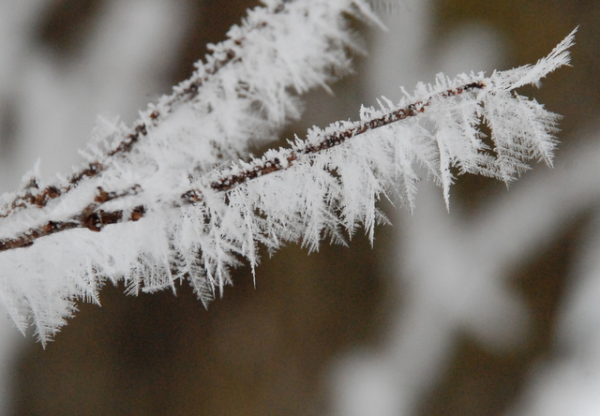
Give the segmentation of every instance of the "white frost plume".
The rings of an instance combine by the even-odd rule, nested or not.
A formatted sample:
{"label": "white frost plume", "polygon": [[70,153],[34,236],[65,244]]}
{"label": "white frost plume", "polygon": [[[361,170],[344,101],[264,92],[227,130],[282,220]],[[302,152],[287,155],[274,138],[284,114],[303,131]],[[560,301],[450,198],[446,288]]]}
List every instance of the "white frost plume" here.
{"label": "white frost plume", "polygon": [[[556,117],[537,102],[516,94],[515,88],[539,79],[568,61],[567,49],[572,43],[573,33],[546,58],[533,65],[490,75],[463,74],[452,80],[440,74],[433,85],[420,84],[396,105],[384,99],[380,109],[362,108],[359,122],[337,122],[324,129],[311,128],[305,140],[295,139],[288,149],[268,150],[261,158],[213,166],[219,162],[245,155],[249,141],[272,137],[282,122],[298,113],[297,101],[290,93],[328,82],[333,72],[348,67],[347,46],[353,46],[342,15],[367,6],[360,1],[272,1],[250,13],[244,24],[229,31],[230,40],[213,47],[214,52],[189,80],[176,87],[173,94],[152,105],[130,129],[118,126],[91,148],[89,166],[54,184],[43,184],[32,172],[19,193],[4,196],[4,208],[0,228],[0,298],[22,331],[32,319],[41,342],[49,341],[72,313],[74,299],[96,300],[103,282],[124,280],[131,293],[174,288],[178,280],[188,279],[204,302],[229,283],[229,270],[245,258],[254,267],[258,262],[258,243],[273,251],[286,242],[299,242],[315,251],[326,236],[339,243],[363,225],[372,240],[375,223],[386,221],[375,205],[379,199],[397,197],[411,207],[417,180],[416,165],[424,166],[432,178],[443,187],[447,203],[455,172],[481,174],[509,182],[525,169],[530,159],[552,160]],[[480,128],[483,121],[492,131],[491,148]]]}

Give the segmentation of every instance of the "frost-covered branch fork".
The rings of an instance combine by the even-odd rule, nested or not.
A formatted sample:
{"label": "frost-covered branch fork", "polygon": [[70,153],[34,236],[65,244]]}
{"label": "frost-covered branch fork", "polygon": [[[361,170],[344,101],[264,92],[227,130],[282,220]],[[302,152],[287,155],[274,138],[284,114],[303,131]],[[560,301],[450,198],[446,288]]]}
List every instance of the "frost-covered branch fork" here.
{"label": "frost-covered branch fork", "polygon": [[[98,292],[106,280],[124,282],[130,293],[174,288],[177,281],[188,280],[201,300],[209,300],[229,282],[229,270],[245,259],[255,268],[260,244],[272,252],[287,242],[300,242],[314,251],[326,235],[339,242],[363,225],[372,240],[376,222],[384,220],[375,203],[383,196],[397,195],[411,208],[419,177],[414,166],[421,165],[443,188],[447,202],[456,167],[460,173],[484,174],[508,181],[527,167],[526,162],[533,159],[552,160],[556,116],[536,102],[514,92],[519,86],[538,83],[546,74],[569,62],[568,48],[573,44],[573,33],[537,64],[490,75],[462,75],[453,80],[438,75],[435,85],[420,85],[396,104],[382,98],[381,109],[361,108],[359,122],[339,121],[323,129],[310,129],[305,140],[296,139],[287,149],[270,150],[257,160],[233,162],[226,168],[223,161],[235,161],[247,155],[250,142],[273,139],[283,122],[300,114],[296,95],[326,82],[349,66],[347,50],[353,46],[343,15],[368,8],[362,0],[266,0],[266,7],[253,10],[241,26],[233,28],[226,43],[215,47],[214,59],[224,63],[198,87],[183,87],[184,95],[195,97],[181,104],[151,106],[132,129],[108,125],[88,151],[89,165],[71,177],[46,186],[33,171],[21,192],[3,197],[7,215],[0,219],[0,301],[23,332],[32,320],[42,343],[48,341],[73,313],[75,299],[98,301]],[[482,121],[492,130],[493,150],[483,140]],[[206,73],[205,66],[200,65],[196,75]]]}
{"label": "frost-covered branch fork", "polygon": [[28,247],[32,245],[37,239],[58,233],[78,228],[86,228],[92,231],[99,232],[104,226],[118,223],[124,221],[137,221],[142,218],[147,209],[142,205],[133,208],[128,216],[124,218],[122,210],[105,211],[99,208],[103,203],[123,197],[134,195],[139,191],[139,186],[135,186],[128,190],[120,193],[104,191],[101,187],[98,187],[98,193],[93,202],[88,205],[79,215],[75,216],[68,220],[56,221],[48,221],[40,227],[31,229],[20,235],[15,238],[0,240],[0,252],[13,249]]}
{"label": "frost-covered branch fork", "polygon": [[[199,295],[211,295],[203,289],[204,267],[196,264],[197,248],[180,246],[178,226],[169,222],[180,212],[171,205],[187,189],[193,189],[188,176],[204,172],[225,161],[247,156],[250,145],[275,139],[285,122],[300,117],[301,103],[296,97],[315,87],[324,87],[351,68],[350,52],[361,50],[347,20],[349,16],[378,23],[365,0],[262,0],[263,6],[250,10],[241,24],[231,27],[226,41],[208,47],[213,51],[204,63],[198,63],[193,77],[176,87],[171,95],[150,106],[131,127],[105,121],[99,124],[84,155],[88,163],[68,177],[58,177],[50,182],[41,179],[36,168],[24,178],[21,190],[0,197],[0,239],[9,242],[6,247],[30,245],[33,236],[36,243],[20,250],[0,251],[0,301],[23,332],[32,321],[42,342],[47,341],[72,313],[74,299],[97,300],[97,291],[105,279],[124,280],[132,287],[154,288],[170,286],[169,281],[190,276]],[[102,233],[90,233],[78,226],[83,224],[89,229],[99,229],[103,224],[128,218],[133,220],[142,214],[144,221],[125,221],[114,227],[106,227]],[[129,204],[134,200],[149,211],[143,213]],[[170,190],[186,183],[177,196],[169,195]],[[172,273],[175,257],[182,275]],[[153,230],[148,236],[139,236],[145,230]]]}
{"label": "frost-covered branch fork", "polygon": [[[40,188],[35,180],[29,181],[11,202],[6,203],[0,210],[0,218],[5,218],[20,210],[32,207],[43,208],[50,201],[60,197],[71,190],[83,181],[97,177],[105,171],[113,164],[113,160],[132,151],[141,139],[145,138],[151,130],[156,128],[180,107],[197,100],[203,88],[210,82],[220,82],[219,77],[228,75],[224,69],[240,62],[246,54],[252,54],[257,40],[266,37],[290,15],[291,2],[302,3],[296,0],[270,0],[266,8],[257,8],[244,23],[241,27],[234,27],[227,40],[217,45],[209,45],[213,53],[206,56],[206,63],[196,63],[197,69],[191,77],[174,87],[171,94],[163,97],[156,103],[151,104],[130,127],[122,126],[115,132],[111,149],[99,155],[98,159],[89,162],[82,168],[72,174],[61,184],[53,184]],[[251,95],[249,83],[240,78],[239,87],[241,93]],[[362,12],[366,11],[360,0],[355,1],[349,0],[346,4],[358,7]],[[292,85],[300,92],[311,87],[308,81],[302,85]],[[236,151],[229,156],[237,156]],[[346,12],[351,13],[349,8]],[[356,45],[345,45],[351,47]]]}
{"label": "frost-covered branch fork", "polygon": [[[425,111],[435,97],[431,98],[425,101],[419,101],[402,108],[391,111],[383,116],[360,122],[357,126],[325,135],[319,143],[313,144],[305,143],[304,147],[294,150],[290,150],[278,156],[267,156],[253,161],[251,168],[246,168],[240,172],[227,174],[223,172],[219,172],[220,179],[212,182],[210,186],[213,190],[222,192],[227,191],[238,185],[262,176],[289,168],[302,156],[314,154],[327,150],[339,145],[356,136],[415,116]],[[102,204],[120,198],[137,194],[140,190],[140,185],[136,185],[123,192],[108,192],[98,186],[96,198],[80,213],[67,220],[59,221],[48,221],[39,228],[31,229],[16,238],[0,240],[0,252],[13,249],[31,246],[37,239],[77,228],[86,228],[92,231],[98,232],[108,225],[115,224],[125,221],[137,221],[143,217],[147,209],[144,205],[136,205],[128,216],[124,216],[123,210],[106,211],[101,209]],[[447,98],[486,87],[481,80],[441,92],[438,97]],[[174,201],[174,207],[187,203],[192,203],[196,204],[202,202],[201,192],[195,188],[182,193],[180,202]],[[57,192],[52,188],[46,188],[48,193]],[[37,204],[43,206],[46,202]]]}
{"label": "frost-covered branch fork", "polygon": [[[337,129],[318,136],[318,142],[305,141],[296,143],[294,148],[268,152],[264,156],[249,163],[239,162],[241,166],[235,166],[229,170],[217,170],[204,175],[208,178],[216,176],[219,178],[210,180],[210,188],[215,191],[225,192],[258,178],[288,169],[306,156],[315,155],[343,144],[352,138],[421,114],[434,102],[455,97],[475,91],[485,92],[486,85],[483,80],[478,80],[439,92],[427,98],[387,112],[383,115],[351,124],[345,128]],[[138,183],[131,188],[122,192],[108,192],[99,186],[93,202],[88,205],[79,213],[66,220],[60,221],[49,221],[37,228],[31,229],[17,237],[0,240],[0,252],[13,249],[30,246],[39,238],[78,228],[84,228],[97,232],[102,230],[105,226],[120,223],[124,221],[139,221],[149,209],[143,205],[135,205],[126,216],[121,209],[108,211],[101,209],[104,204],[121,198],[135,195],[143,190]],[[177,208],[187,204],[204,204],[203,192],[198,189],[189,189],[182,193],[178,200],[172,201],[172,207]],[[492,170],[488,160],[488,166],[478,164],[474,167],[481,169],[479,173],[490,174]],[[546,152],[537,152],[541,156],[550,162],[550,155]],[[477,145],[475,151],[484,150],[484,145]],[[515,166],[504,166],[509,170],[514,171]],[[510,179],[510,174],[502,177],[506,180]],[[551,114],[544,115],[551,121]],[[492,77],[492,84],[498,81]],[[494,96],[494,91],[486,93]],[[449,186],[450,182],[446,182],[444,186]],[[442,181],[441,176],[435,175]]]}

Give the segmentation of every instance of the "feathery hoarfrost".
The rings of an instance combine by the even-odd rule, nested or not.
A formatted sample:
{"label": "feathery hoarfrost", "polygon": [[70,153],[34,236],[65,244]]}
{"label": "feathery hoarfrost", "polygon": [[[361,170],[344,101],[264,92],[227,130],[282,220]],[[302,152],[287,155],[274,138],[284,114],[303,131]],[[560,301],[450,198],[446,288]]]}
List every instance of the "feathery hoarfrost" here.
{"label": "feathery hoarfrost", "polygon": [[[556,117],[541,105],[514,92],[517,87],[538,83],[546,74],[569,62],[568,48],[573,44],[573,32],[539,63],[490,75],[463,74],[452,80],[440,74],[433,85],[420,84],[397,104],[383,98],[379,109],[361,108],[359,122],[339,121],[324,129],[312,128],[304,139],[297,138],[285,149],[269,150],[261,157],[247,162],[234,160],[247,154],[249,144],[274,138],[285,121],[300,115],[297,95],[315,86],[325,86],[332,77],[349,69],[348,51],[357,48],[345,25],[346,14],[376,20],[363,0],[271,0],[250,12],[242,24],[231,29],[225,42],[218,44],[190,78],[143,112],[131,128],[104,120],[85,154],[89,163],[69,176],[45,184],[34,171],[24,178],[22,190],[2,196],[0,212],[0,299],[21,331],[33,324],[42,343],[49,341],[74,311],[75,299],[98,302],[98,291],[105,281],[125,281],[128,293],[174,288],[178,280],[188,279],[202,301],[208,301],[229,282],[229,269],[246,260],[255,268],[259,244],[272,251],[289,242],[299,242],[314,251],[325,237],[340,243],[362,225],[372,239],[375,225],[386,220],[375,205],[381,197],[396,198],[412,208],[419,167],[442,186],[447,203],[455,173],[483,174],[508,182],[526,168],[528,160],[539,159],[551,164]],[[483,123],[493,131],[489,141],[480,130]]]}

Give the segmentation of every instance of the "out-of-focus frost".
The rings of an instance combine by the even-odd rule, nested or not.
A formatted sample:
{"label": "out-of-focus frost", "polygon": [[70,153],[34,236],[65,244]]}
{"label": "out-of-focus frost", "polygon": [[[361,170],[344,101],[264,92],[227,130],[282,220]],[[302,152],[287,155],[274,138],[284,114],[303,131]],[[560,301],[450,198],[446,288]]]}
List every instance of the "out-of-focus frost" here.
{"label": "out-of-focus frost", "polygon": [[[529,375],[524,394],[509,414],[515,416],[560,416],[564,415],[587,416],[597,415],[600,408],[600,293],[600,234],[599,209],[600,191],[596,179],[600,174],[600,147],[598,143],[598,134],[594,135],[578,148],[572,150],[564,162],[564,168],[557,163],[557,169],[561,169],[559,181],[546,180],[538,185],[538,191],[534,198],[536,205],[548,208],[558,205],[560,209],[550,209],[550,211],[560,211],[560,216],[548,221],[548,229],[551,221],[557,224],[580,210],[592,208],[596,213],[579,247],[579,252],[573,270],[572,282],[561,305],[554,343],[554,353],[539,363]],[[555,200],[557,182],[561,190],[573,189],[568,196]]]}

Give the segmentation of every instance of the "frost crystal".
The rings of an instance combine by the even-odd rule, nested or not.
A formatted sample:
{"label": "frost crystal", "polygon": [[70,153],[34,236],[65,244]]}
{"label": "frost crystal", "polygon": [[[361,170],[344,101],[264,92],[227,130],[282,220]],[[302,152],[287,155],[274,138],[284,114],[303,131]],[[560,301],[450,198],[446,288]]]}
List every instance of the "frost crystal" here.
{"label": "frost crystal", "polygon": [[[105,122],[96,141],[86,151],[90,162],[70,177],[43,184],[35,170],[24,179],[22,190],[2,196],[0,228],[0,299],[21,331],[32,322],[42,343],[49,341],[72,313],[77,298],[97,302],[99,289],[106,280],[125,282],[128,293],[174,288],[178,280],[188,279],[203,302],[209,300],[229,282],[229,270],[245,258],[254,268],[258,263],[257,251],[260,244],[272,251],[287,242],[298,242],[314,251],[325,237],[340,243],[362,225],[372,239],[375,225],[386,221],[375,205],[380,198],[397,198],[412,208],[419,165],[442,187],[447,203],[454,174],[475,173],[510,181],[527,167],[527,160],[538,159],[551,164],[556,117],[541,105],[514,92],[520,85],[537,84],[544,75],[569,62],[568,48],[572,45],[574,32],[537,64],[490,75],[463,74],[452,80],[440,74],[433,85],[422,84],[396,104],[382,98],[380,108],[361,108],[359,122],[337,122],[324,129],[312,128],[304,140],[296,139],[287,149],[269,150],[261,157],[247,162],[234,160],[247,154],[248,144],[274,138],[285,121],[300,115],[296,95],[326,82],[349,67],[348,49],[356,48],[347,30],[344,15],[349,13],[374,18],[363,0],[271,0],[250,12],[242,25],[233,27],[223,43],[211,46],[212,51],[190,79],[175,87],[173,93],[148,108],[131,128]],[[493,147],[489,147],[479,126],[483,123],[491,129]]]}

